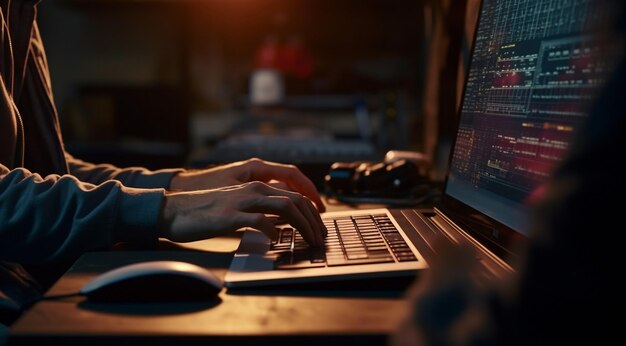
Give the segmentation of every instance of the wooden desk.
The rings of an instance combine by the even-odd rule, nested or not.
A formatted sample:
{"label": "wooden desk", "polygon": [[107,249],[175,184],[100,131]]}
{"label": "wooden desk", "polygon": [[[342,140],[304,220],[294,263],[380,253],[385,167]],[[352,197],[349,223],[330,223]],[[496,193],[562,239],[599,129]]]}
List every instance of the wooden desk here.
{"label": "wooden desk", "polygon": [[[385,288],[370,286],[321,287],[315,286],[276,290],[222,290],[216,303],[176,303],[119,305],[88,303],[82,296],[38,303],[13,324],[10,331],[10,345],[61,343],[65,345],[138,344],[162,345],[169,344],[237,345],[244,344],[265,345],[383,345],[405,315],[408,306],[401,287]],[[54,295],[77,292],[83,284],[100,273],[124,264],[149,260],[180,260],[198,264],[210,269],[223,278],[240,239],[236,236],[213,239],[182,246],[164,241],[160,251],[119,251],[86,253],[71,268],[49,291],[47,295]],[[386,282],[378,282],[382,287]]]}

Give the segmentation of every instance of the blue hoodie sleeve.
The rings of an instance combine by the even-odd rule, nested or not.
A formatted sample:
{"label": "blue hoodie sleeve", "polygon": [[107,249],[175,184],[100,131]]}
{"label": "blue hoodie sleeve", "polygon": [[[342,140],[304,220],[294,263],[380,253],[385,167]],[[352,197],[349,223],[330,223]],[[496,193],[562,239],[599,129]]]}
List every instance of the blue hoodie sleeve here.
{"label": "blue hoodie sleeve", "polygon": [[123,169],[107,164],[94,164],[85,162],[75,158],[67,153],[65,155],[72,175],[76,176],[79,180],[89,182],[93,184],[101,184],[109,180],[117,180],[126,186],[137,188],[169,188],[172,177],[177,173],[183,171],[182,169],[164,169],[155,171],[151,171],[144,168],[136,167],[125,168]]}
{"label": "blue hoodie sleeve", "polygon": [[30,264],[47,263],[75,258],[86,251],[108,248],[120,241],[136,241],[147,242],[156,241],[158,234],[158,218],[165,190],[161,189],[139,189],[126,187],[118,181],[111,180],[99,185],[85,183],[69,175],[62,176],[54,175],[43,177],[22,168],[11,170],[0,164],[0,260]]}

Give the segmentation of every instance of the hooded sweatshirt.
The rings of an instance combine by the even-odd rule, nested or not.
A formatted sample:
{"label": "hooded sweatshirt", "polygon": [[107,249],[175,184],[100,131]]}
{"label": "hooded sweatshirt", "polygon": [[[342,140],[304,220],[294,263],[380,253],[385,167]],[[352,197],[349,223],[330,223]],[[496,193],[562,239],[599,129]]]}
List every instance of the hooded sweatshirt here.
{"label": "hooded sweatshirt", "polygon": [[157,237],[157,223],[165,189],[177,170],[150,171],[140,168],[121,169],[108,165],[94,165],[75,159],[64,150],[57,112],[53,98],[47,61],[36,21],[38,0],[0,0],[0,262],[39,265],[71,260],[88,250],[107,248],[120,241],[155,241]]}

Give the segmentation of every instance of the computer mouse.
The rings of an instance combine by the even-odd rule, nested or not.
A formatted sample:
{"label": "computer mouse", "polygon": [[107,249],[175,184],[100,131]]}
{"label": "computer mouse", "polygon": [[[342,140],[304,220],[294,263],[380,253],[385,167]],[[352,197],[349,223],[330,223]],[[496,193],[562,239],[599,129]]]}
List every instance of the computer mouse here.
{"label": "computer mouse", "polygon": [[186,262],[174,261],[151,261],[127,265],[106,272],[87,282],[80,290],[81,295],[86,296],[88,300],[100,302],[150,302],[203,301],[216,299],[217,295],[223,288],[223,281],[210,271],[200,266]]}

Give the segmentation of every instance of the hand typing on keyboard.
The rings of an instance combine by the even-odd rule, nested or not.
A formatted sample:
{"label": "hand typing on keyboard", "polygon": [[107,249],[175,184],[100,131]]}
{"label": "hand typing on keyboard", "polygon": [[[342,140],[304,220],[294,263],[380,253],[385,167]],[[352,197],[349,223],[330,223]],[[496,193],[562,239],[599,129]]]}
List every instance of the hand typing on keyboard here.
{"label": "hand typing on keyboard", "polygon": [[276,163],[253,158],[248,160],[210,168],[202,170],[181,172],[173,178],[170,187],[173,190],[184,191],[191,191],[220,188],[228,186],[238,185],[254,181],[260,181],[281,189],[300,193],[310,199],[315,205],[319,212],[325,212],[325,207],[315,186],[296,166]]}
{"label": "hand typing on keyboard", "polygon": [[[277,236],[277,230],[267,215],[276,215],[298,230],[303,243],[316,247],[322,246],[327,230],[318,213],[324,210],[323,203],[312,182],[294,166],[274,163],[254,159],[200,171],[185,171],[180,173],[172,180],[170,188],[176,192],[166,192],[160,216],[160,236],[178,242],[196,241],[220,235],[246,227],[258,229],[274,240]],[[271,182],[279,182],[277,186]]]}

